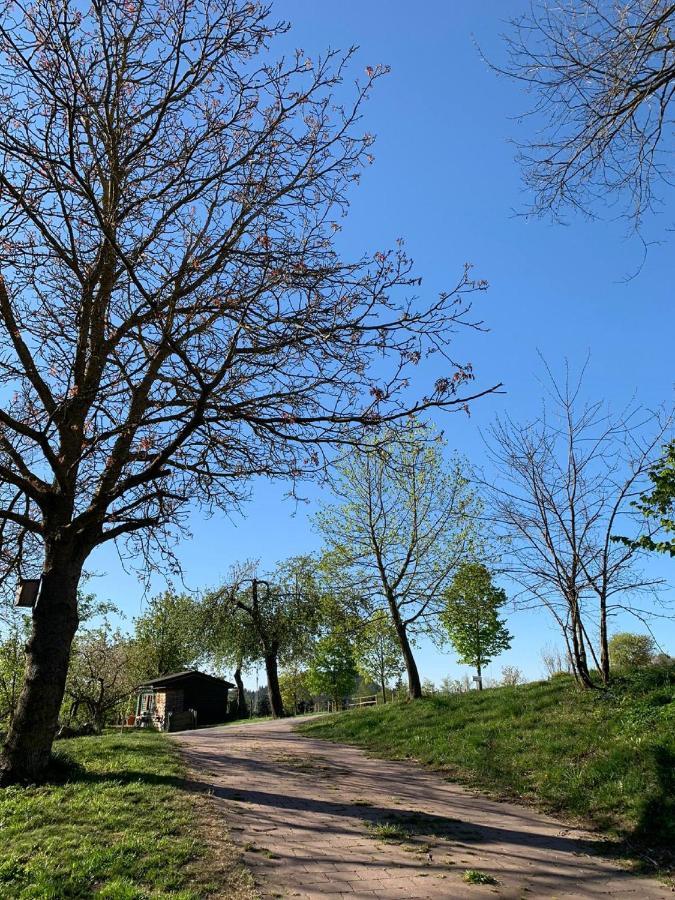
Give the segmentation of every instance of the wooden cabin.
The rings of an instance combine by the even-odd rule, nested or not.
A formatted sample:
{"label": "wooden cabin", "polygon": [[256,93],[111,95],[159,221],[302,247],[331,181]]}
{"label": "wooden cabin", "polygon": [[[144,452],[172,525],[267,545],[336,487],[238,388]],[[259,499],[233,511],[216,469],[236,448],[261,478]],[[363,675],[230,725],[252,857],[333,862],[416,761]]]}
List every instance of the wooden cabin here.
{"label": "wooden cabin", "polygon": [[190,670],[163,676],[139,686],[136,711],[136,724],[141,725],[152,725],[164,731],[176,731],[216,724],[227,720],[228,704],[228,691],[235,686],[224,679],[194,670]]}

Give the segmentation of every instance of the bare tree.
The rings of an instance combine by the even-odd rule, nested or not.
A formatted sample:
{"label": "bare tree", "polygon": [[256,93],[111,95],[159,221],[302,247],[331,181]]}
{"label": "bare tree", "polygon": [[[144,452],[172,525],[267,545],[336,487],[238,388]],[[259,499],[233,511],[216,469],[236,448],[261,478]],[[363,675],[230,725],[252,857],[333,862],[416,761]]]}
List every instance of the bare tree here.
{"label": "bare tree", "polygon": [[78,635],[74,644],[73,660],[70,669],[65,693],[70,702],[69,723],[77,717],[81,710],[85,710],[89,719],[98,733],[117,715],[123,714],[137,684],[134,678],[130,641],[117,629],[113,630],[106,621],[100,628],[88,630]]}
{"label": "bare tree", "polygon": [[485,483],[489,515],[503,540],[506,572],[521,585],[520,605],[542,605],[551,612],[562,631],[577,679],[586,687],[594,687],[590,668],[597,667],[605,684],[609,681],[608,618],[624,610],[640,618],[653,614],[653,607],[638,605],[638,598],[653,595],[661,581],[644,576],[637,567],[639,550],[612,540],[616,529],[633,530],[636,536],[646,525],[632,505],[644,484],[644,479],[658,452],[670,422],[634,406],[613,417],[601,402],[585,404],[579,399],[583,378],[571,383],[569,373],[561,387],[555,383],[550,373],[553,410],[545,408],[539,419],[522,425],[508,419],[497,422],[488,435],[488,453],[498,475]]}
{"label": "bare tree", "polygon": [[432,441],[413,423],[406,434],[397,435],[385,429],[379,433],[376,448],[350,454],[330,482],[339,504],[325,506],[317,519],[326,547],[321,563],[331,591],[359,616],[367,620],[383,608],[391,618],[407,671],[409,697],[418,699],[423,693],[413,649],[414,635],[423,632],[435,634],[436,620],[444,604],[442,595],[459,563],[472,553],[477,506],[461,464],[457,459],[450,468],[445,466],[439,444]]}
{"label": "bare tree", "polygon": [[557,213],[566,206],[592,213],[614,200],[624,205],[624,211],[638,227],[644,214],[660,200],[660,188],[670,189],[674,173],[672,140],[675,121],[675,5],[667,0],[534,0],[530,12],[512,23],[512,30],[506,38],[510,63],[501,70],[525,83],[535,99],[531,113],[537,124],[536,136],[519,149],[526,183],[534,192],[534,211]]}
{"label": "bare tree", "polygon": [[[462,407],[463,368],[447,358],[447,342],[456,325],[470,324],[468,292],[485,288],[465,271],[454,289],[422,305],[413,293],[418,281],[401,246],[347,262],[339,256],[334,239],[352,187],[371,158],[372,137],[360,125],[362,104],[385,68],[368,68],[347,106],[340,91],[354,51],[309,60],[301,51],[274,62],[268,44],[287,26],[273,23],[264,4],[231,0],[95,0],[86,10],[74,0],[41,0],[31,5],[0,0],[0,382],[7,401],[0,415],[0,552],[5,574],[41,572],[40,598],[34,611],[24,689],[3,753],[1,781],[40,778],[48,761],[66,677],[71,642],[78,626],[77,587],[85,560],[102,543],[115,540],[145,570],[154,552],[171,561],[166,531],[184,526],[190,504],[231,509],[243,501],[250,476],[296,477],[317,472],[328,446],[358,441],[364,426],[401,416],[410,409]],[[430,350],[444,361],[440,379],[410,400],[407,370]]]}
{"label": "bare tree", "polygon": [[563,652],[558,646],[551,644],[547,644],[542,649],[540,655],[545,671],[549,678],[555,675],[562,673],[571,674],[573,670],[571,660],[568,652]]}

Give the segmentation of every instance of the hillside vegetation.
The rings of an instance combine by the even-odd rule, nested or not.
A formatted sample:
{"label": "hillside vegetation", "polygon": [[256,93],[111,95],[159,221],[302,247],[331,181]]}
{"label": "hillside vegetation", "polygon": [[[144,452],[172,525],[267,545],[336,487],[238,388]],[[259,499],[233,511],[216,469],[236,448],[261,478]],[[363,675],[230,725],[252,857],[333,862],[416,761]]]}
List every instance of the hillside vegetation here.
{"label": "hillside vegetation", "polygon": [[451,695],[437,695],[412,703],[403,702],[345,712],[301,725],[301,730],[309,736],[355,744],[385,758],[414,759],[442,770],[451,778],[498,795],[536,803],[550,811],[570,816],[620,837],[631,846],[655,851],[662,864],[672,862],[668,849],[675,845],[675,665],[641,670],[619,678],[609,691],[579,691],[571,677],[560,675],[550,681]]}

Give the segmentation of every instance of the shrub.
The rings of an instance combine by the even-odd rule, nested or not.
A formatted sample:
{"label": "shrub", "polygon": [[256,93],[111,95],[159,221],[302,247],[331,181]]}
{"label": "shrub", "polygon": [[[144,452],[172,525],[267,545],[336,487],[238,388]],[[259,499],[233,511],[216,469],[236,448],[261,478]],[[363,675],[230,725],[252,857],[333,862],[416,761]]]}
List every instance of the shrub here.
{"label": "shrub", "polygon": [[609,642],[609,654],[612,667],[619,670],[627,670],[645,667],[652,662],[655,652],[655,643],[650,635],[623,632],[613,635]]}

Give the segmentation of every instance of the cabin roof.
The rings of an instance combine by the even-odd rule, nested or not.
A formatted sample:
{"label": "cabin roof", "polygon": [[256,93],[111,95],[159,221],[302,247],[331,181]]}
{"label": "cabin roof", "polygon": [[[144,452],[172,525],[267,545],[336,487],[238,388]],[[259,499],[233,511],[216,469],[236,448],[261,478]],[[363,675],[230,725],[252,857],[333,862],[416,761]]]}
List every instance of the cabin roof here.
{"label": "cabin roof", "polygon": [[233,684],[222,678],[204,673],[197,670],[187,670],[182,672],[167,674],[139,685],[139,689],[144,689],[149,688],[158,689],[167,686],[179,686],[190,681],[201,681],[206,684],[216,685],[217,684],[224,688],[233,688]]}

